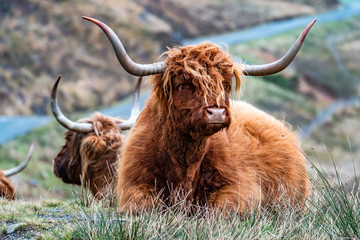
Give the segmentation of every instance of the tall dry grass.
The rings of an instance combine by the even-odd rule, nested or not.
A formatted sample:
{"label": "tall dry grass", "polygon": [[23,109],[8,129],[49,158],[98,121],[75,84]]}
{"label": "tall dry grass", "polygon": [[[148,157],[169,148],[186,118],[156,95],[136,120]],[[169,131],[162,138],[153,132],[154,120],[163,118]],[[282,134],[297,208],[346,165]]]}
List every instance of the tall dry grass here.
{"label": "tall dry grass", "polygon": [[[246,216],[235,213],[230,213],[219,210],[211,210],[205,207],[194,207],[179,199],[171,207],[157,204],[150,209],[133,213],[119,214],[114,207],[109,207],[109,204],[93,204],[90,210],[83,207],[82,216],[83,221],[78,221],[76,226],[72,233],[63,239],[107,239],[360,239],[360,195],[359,186],[343,180],[334,163],[337,175],[331,179],[324,173],[323,169],[310,162],[313,172],[309,177],[312,186],[311,195],[306,199],[304,209],[300,210],[296,207],[282,207],[276,206],[271,209],[261,208]],[[77,194],[78,199],[83,197]]]}

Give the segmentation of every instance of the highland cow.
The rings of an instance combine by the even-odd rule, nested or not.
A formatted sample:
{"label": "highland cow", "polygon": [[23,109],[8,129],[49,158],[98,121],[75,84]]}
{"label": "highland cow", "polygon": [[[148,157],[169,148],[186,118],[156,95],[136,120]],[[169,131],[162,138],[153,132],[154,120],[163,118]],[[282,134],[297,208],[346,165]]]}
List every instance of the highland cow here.
{"label": "highland cow", "polygon": [[81,185],[89,188],[95,198],[99,199],[103,198],[105,192],[113,181],[116,175],[114,170],[114,166],[118,159],[119,150],[123,143],[125,136],[122,131],[130,128],[134,123],[140,111],[139,95],[141,80],[140,76],[135,93],[132,111],[129,120],[126,121],[116,118],[105,116],[100,113],[96,113],[89,118],[80,120],[77,122],[73,122],[65,117],[61,112],[57,104],[56,97],[56,92],[60,77],[53,86],[51,97],[52,109],[55,117],[62,125],[68,129],[65,133],[65,143],[57,155],[54,160],[53,171],[56,176],[60,178],[66,183]]}
{"label": "highland cow", "polygon": [[170,206],[176,194],[182,193],[187,202],[202,206],[225,209],[246,213],[257,207],[275,203],[295,205],[301,204],[306,196],[308,182],[304,157],[300,149],[296,135],[282,122],[246,103],[229,99],[235,77],[235,91],[239,92],[243,75],[256,76],[274,74],[286,68],[295,57],[315,20],[306,28],[288,52],[279,60],[273,63],[261,65],[236,64],[228,52],[224,52],[216,45],[205,43],[195,46],[176,47],[168,50],[165,61],[152,64],[137,64],[130,59],[118,37],[107,25],[95,19],[83,17],[101,27],[112,44],[120,64],[131,74],[140,76],[153,75],[150,80],[153,85],[152,93],[129,135],[121,151],[121,159],[119,163],[117,188],[120,211],[125,211],[151,207],[157,200]]}
{"label": "highland cow", "polygon": [[24,161],[19,165],[11,169],[3,171],[0,170],[0,198],[5,198],[10,201],[11,200],[15,200],[15,189],[7,178],[16,174],[20,172],[25,169],[31,159],[32,153],[34,146],[33,144],[32,144],[26,157]]}

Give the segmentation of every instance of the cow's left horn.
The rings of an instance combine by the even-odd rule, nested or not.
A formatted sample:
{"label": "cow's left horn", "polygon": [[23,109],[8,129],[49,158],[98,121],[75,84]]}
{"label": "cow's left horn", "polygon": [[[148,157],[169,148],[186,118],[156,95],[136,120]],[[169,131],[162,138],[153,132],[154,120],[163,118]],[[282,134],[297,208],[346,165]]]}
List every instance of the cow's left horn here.
{"label": "cow's left horn", "polygon": [[292,61],[295,57],[302,45],[306,36],[310,29],[316,21],[316,19],[314,19],[305,29],[298,38],[289,50],[283,57],[276,61],[268,64],[258,65],[251,65],[243,64],[244,74],[250,76],[261,76],[274,74],[279,72],[286,68]]}
{"label": "cow's left horn", "polygon": [[133,62],[127,53],[123,45],[120,40],[111,28],[102,22],[98,20],[88,17],[83,16],[83,18],[96,24],[102,29],[109,39],[113,47],[119,62],[125,70],[129,73],[133,75],[140,76],[146,76],[165,72],[166,68],[166,64],[165,61],[161,62],[157,62],[152,64],[140,64]]}
{"label": "cow's left horn", "polygon": [[19,165],[11,169],[3,171],[5,177],[9,177],[18,173],[22,171],[28,164],[31,159],[34,146],[34,144],[33,143],[30,147],[29,151],[24,161]]}
{"label": "cow's left horn", "polygon": [[58,84],[61,78],[61,76],[59,76],[52,89],[51,94],[51,108],[54,116],[59,123],[64,127],[70,130],[77,132],[89,132],[93,130],[93,126],[92,124],[83,122],[84,123],[74,122],[72,121],[65,116],[61,111],[57,103],[56,94]]}

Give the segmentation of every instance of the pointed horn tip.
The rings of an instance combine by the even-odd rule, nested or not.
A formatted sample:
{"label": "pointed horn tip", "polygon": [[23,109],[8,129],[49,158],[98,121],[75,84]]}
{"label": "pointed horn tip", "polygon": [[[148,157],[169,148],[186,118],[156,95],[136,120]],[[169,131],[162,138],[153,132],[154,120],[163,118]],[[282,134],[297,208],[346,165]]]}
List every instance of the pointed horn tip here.
{"label": "pointed horn tip", "polygon": [[91,17],[83,16],[81,17],[86,20],[91,21],[92,18]]}
{"label": "pointed horn tip", "polygon": [[35,143],[32,143],[29,150],[29,155],[32,154],[33,150],[35,146]]}
{"label": "pointed horn tip", "polygon": [[52,88],[51,93],[51,99],[54,100],[56,99],[56,93],[58,85],[61,79],[61,75],[59,75],[58,79],[57,79]]}
{"label": "pointed horn tip", "polygon": [[99,20],[89,17],[83,16],[82,18],[91,22],[92,22],[100,27],[107,35],[111,34],[112,30],[104,23]]}
{"label": "pointed horn tip", "polygon": [[300,42],[302,43],[306,37],[309,31],[317,20],[316,18],[310,22],[304,30],[299,37]]}
{"label": "pointed horn tip", "polygon": [[103,23],[102,22],[96,19],[90,17],[84,16],[81,17],[86,20],[94,23],[98,25]]}
{"label": "pointed horn tip", "polygon": [[27,154],[25,162],[28,163],[31,159],[35,144],[33,143],[32,143],[29,150],[28,154]]}
{"label": "pointed horn tip", "polygon": [[317,20],[316,18],[310,22],[306,28],[310,29],[314,24]]}

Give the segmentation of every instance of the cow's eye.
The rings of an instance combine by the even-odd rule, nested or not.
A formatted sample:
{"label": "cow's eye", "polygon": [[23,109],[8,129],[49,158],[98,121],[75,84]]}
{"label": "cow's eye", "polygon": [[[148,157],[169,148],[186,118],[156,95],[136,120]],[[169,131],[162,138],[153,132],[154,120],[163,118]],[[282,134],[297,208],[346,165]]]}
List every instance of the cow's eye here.
{"label": "cow's eye", "polygon": [[183,83],[185,84],[180,84],[178,85],[178,89],[181,90],[192,89],[192,85],[187,83]]}

